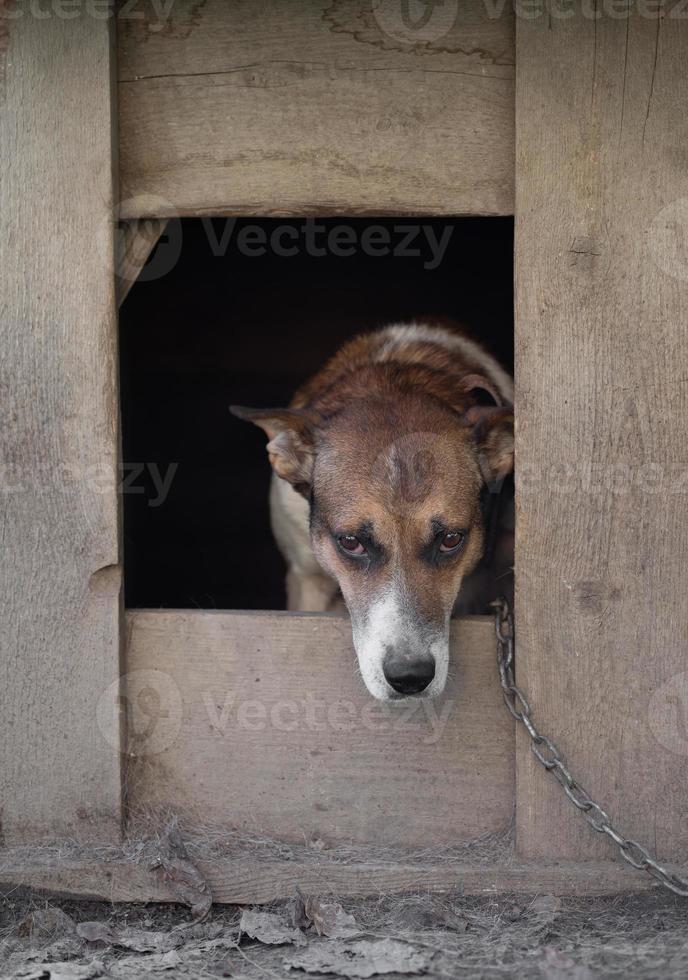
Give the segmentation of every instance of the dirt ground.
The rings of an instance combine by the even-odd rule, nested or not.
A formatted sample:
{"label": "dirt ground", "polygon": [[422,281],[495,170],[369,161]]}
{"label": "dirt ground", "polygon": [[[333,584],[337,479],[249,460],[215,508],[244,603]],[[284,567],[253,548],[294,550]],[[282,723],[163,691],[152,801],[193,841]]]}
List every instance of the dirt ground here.
{"label": "dirt ground", "polygon": [[0,977],[29,980],[88,980],[99,977],[136,978],[154,977],[235,978],[320,977],[326,980],[339,977],[540,978],[547,980],[587,980],[591,978],[685,978],[688,974],[688,902],[659,891],[644,896],[586,899],[529,898],[509,897],[471,899],[455,895],[411,895],[362,900],[294,900],[283,905],[252,910],[215,906],[209,921],[193,926],[188,908],[168,905],[139,906],[53,900],[16,890],[0,897]]}

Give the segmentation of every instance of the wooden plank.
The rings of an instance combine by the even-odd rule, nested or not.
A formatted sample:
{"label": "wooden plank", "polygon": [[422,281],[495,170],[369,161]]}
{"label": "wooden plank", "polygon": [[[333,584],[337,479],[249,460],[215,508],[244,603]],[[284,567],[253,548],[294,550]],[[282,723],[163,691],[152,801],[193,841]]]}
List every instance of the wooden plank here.
{"label": "wooden plank", "polygon": [[110,69],[114,54],[108,22],[86,15],[75,19],[22,17],[5,21],[6,53],[0,119],[0,294],[1,364],[0,458],[3,462],[2,561],[0,565],[0,688],[3,707],[0,716],[0,818],[6,843],[52,835],[109,839],[119,837],[121,813],[120,762],[116,716],[106,739],[96,725],[96,707],[102,693],[118,681],[120,647],[120,577],[118,543],[118,430],[113,205],[113,110]]}
{"label": "wooden plank", "polygon": [[116,291],[117,307],[121,306],[140,274],[148,258],[167,226],[167,219],[148,219],[144,220],[131,220],[122,222],[119,230],[116,275]]}
{"label": "wooden plank", "polygon": [[[630,19],[590,18],[519,20],[517,35],[517,264],[516,357],[519,480],[517,534],[518,681],[529,692],[538,727],[555,737],[575,775],[627,835],[643,842],[664,859],[681,858],[688,847],[685,789],[688,778],[688,738],[681,722],[688,700],[685,648],[688,601],[685,585],[685,555],[688,549],[685,493],[688,480],[686,326],[688,319],[688,263],[685,252],[686,176],[682,138],[688,94],[688,24],[639,16],[634,7]],[[554,782],[538,767],[521,738],[517,759],[517,823],[519,855],[538,860],[613,855],[613,844],[591,831]]]}
{"label": "wooden plank", "polygon": [[142,19],[122,18],[119,27],[120,171],[125,217],[212,214],[506,214],[513,213],[513,17],[508,3],[501,17],[491,17],[481,0],[435,4],[425,27],[404,26],[400,5],[348,0],[344,3],[235,0],[176,0],[163,30],[155,29],[161,14],[151,2],[136,5]]}
{"label": "wooden plank", "polygon": [[[318,862],[260,861],[250,858],[222,858],[215,861],[200,861],[198,866],[208,882],[215,902],[223,904],[263,904],[292,898],[297,884],[305,894],[334,895],[344,898],[397,893],[458,891],[465,895],[495,895],[499,894],[596,896],[656,890],[658,886],[649,876],[611,862],[592,862],[544,865],[530,864],[453,864],[446,861],[439,865],[339,864],[324,859]],[[169,887],[144,866],[131,861],[75,861],[71,860],[49,869],[29,865],[0,868],[0,894],[23,886],[66,897],[114,902],[172,902],[180,900]]]}
{"label": "wooden plank", "polygon": [[513,810],[513,725],[501,701],[495,667],[493,626],[488,618],[470,618],[453,624],[451,681],[443,698],[402,705],[383,705],[370,697],[357,673],[348,618],[339,615],[264,613],[135,611],[128,613],[127,694],[132,739],[127,788],[132,810],[170,809],[182,816],[185,826],[221,825],[286,840],[424,846],[465,840],[509,827]]}

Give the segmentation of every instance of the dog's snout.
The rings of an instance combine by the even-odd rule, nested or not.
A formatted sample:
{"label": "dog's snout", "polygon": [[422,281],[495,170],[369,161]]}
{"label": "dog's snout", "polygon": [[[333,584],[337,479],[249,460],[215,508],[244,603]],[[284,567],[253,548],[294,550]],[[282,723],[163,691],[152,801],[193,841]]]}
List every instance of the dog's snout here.
{"label": "dog's snout", "polygon": [[435,676],[435,660],[431,655],[419,656],[411,656],[394,648],[388,648],[383,661],[383,673],[390,686],[397,692],[404,695],[418,694],[427,688]]}

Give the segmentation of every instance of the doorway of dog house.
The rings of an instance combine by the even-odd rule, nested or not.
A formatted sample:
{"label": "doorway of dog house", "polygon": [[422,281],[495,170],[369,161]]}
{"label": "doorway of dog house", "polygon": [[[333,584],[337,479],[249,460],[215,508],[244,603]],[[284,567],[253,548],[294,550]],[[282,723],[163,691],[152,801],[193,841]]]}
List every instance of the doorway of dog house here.
{"label": "doorway of dog house", "polygon": [[268,508],[269,467],[262,432],[230,415],[229,405],[286,406],[298,385],[319,369],[344,341],[362,331],[418,318],[449,317],[490,350],[510,372],[513,365],[513,221],[509,218],[218,219],[179,219],[170,223],[120,310],[121,398],[122,403],[125,601],[129,608],[280,609],[285,608],[285,565],[271,535]]}

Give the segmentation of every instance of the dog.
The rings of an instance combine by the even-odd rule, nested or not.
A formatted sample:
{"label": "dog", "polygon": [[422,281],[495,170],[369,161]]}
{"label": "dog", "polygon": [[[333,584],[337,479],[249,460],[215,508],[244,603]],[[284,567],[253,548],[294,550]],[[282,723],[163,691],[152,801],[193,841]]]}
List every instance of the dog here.
{"label": "dog", "polygon": [[321,611],[333,609],[342,598],[349,612],[360,671],[368,691],[380,701],[437,696],[444,689],[449,665],[449,625],[452,612],[484,612],[484,586],[510,569],[513,519],[500,520],[502,532],[491,577],[482,566],[487,529],[485,499],[497,499],[496,490],[514,470],[513,380],[495,359],[458,328],[431,321],[392,325],[350,340],[295,396],[287,409],[254,409],[232,406],[232,413],[261,427],[268,436],[267,450],[273,471],[270,498],[273,533],[287,563],[287,601],[290,610]]}

